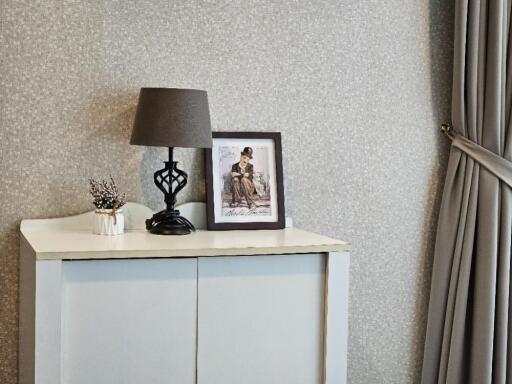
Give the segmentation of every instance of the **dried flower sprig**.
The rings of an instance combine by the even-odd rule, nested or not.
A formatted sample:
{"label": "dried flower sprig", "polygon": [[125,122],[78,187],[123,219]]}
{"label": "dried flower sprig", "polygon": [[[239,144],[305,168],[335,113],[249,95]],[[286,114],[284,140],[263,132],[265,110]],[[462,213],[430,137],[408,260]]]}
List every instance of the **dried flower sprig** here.
{"label": "dried flower sprig", "polygon": [[110,177],[110,180],[98,180],[91,178],[89,180],[90,192],[94,199],[93,203],[97,209],[113,209],[115,210],[121,208],[125,204],[126,200],[126,194],[119,194],[119,192],[116,184],[112,177]]}

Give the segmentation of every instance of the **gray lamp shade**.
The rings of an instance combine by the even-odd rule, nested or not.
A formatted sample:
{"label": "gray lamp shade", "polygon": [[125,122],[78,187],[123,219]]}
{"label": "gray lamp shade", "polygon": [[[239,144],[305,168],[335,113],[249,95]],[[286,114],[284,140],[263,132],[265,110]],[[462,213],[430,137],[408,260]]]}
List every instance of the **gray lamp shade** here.
{"label": "gray lamp shade", "polygon": [[141,88],[130,144],[134,145],[193,148],[212,148],[212,139],[207,92],[200,90],[165,88]]}

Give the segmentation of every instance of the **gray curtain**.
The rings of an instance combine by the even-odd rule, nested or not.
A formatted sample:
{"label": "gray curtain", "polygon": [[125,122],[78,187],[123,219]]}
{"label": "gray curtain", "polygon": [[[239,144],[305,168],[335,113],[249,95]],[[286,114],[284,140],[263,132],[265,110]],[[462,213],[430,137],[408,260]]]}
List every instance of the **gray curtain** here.
{"label": "gray curtain", "polygon": [[510,120],[512,88],[512,49],[510,35],[511,0],[492,0],[486,1],[456,0],[453,88],[452,101],[452,131],[448,134],[453,141],[448,166],[439,219],[434,260],[422,378],[422,384],[441,383],[512,383],[512,286],[511,282],[512,196],[512,129]]}

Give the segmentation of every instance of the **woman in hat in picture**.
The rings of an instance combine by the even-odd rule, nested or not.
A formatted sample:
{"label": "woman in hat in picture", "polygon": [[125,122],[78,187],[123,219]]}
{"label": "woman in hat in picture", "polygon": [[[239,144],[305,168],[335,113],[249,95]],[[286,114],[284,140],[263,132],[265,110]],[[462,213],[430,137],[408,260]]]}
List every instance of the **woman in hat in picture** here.
{"label": "woman in hat in picture", "polygon": [[253,165],[249,162],[252,158],[253,150],[251,147],[245,147],[241,153],[240,157],[240,161],[232,165],[231,177],[232,189],[232,200],[231,207],[236,207],[241,205],[243,199],[245,199],[250,210],[256,208],[254,197],[256,193],[255,184],[254,186],[253,177],[254,172]]}

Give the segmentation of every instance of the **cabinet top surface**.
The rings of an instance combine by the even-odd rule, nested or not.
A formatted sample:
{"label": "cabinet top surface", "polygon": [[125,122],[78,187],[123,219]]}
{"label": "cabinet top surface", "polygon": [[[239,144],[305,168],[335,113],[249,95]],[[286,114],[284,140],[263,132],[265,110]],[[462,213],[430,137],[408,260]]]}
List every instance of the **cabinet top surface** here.
{"label": "cabinet top surface", "polygon": [[114,236],[93,235],[89,230],[62,230],[22,229],[22,234],[34,251],[37,259],[77,259],[134,258],[220,256],[270,254],[305,253],[338,252],[349,251],[351,247],[348,243],[295,228],[287,228],[282,230],[224,231],[213,231],[199,230],[189,235],[181,236],[162,236],[150,234],[144,230],[129,230],[125,234]]}
{"label": "cabinet top surface", "polygon": [[[30,220],[23,220],[20,228],[22,235],[34,252],[37,259],[77,259],[137,258],[218,256],[305,253],[340,252],[350,250],[350,244],[344,242],[295,228],[288,228],[280,230],[258,230],[214,231],[198,230],[190,235],[178,236],[165,236],[149,234],[145,229],[144,220],[153,213],[150,209],[142,205],[134,203],[127,203],[124,210],[127,232],[121,235],[113,236],[94,235],[91,230],[92,226],[93,212],[63,218]],[[185,211],[197,228],[205,228],[205,203],[189,203],[180,206],[180,210]]]}

